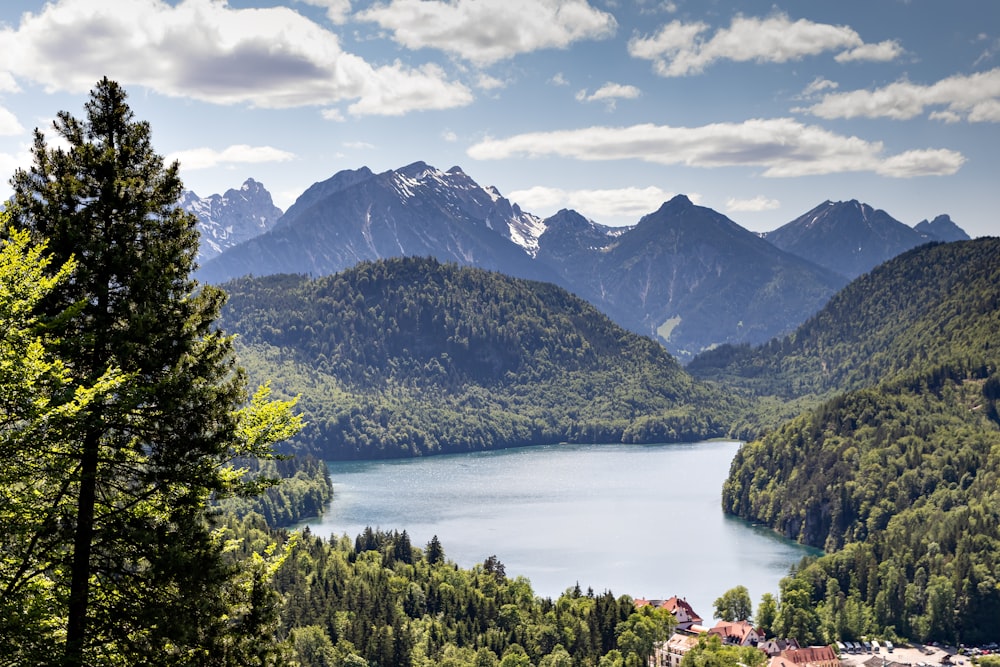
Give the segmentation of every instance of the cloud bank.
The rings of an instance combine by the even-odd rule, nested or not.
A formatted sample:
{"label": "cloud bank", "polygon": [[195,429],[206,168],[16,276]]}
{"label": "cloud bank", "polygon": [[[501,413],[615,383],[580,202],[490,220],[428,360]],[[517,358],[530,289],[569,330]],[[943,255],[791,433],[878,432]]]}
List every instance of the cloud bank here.
{"label": "cloud bank", "polygon": [[930,113],[929,117],[947,122],[1000,122],[1000,67],[988,71],[966,75],[953,75],[930,85],[922,85],[903,80],[872,90],[859,90],[826,94],[821,101],[803,110],[825,119],[877,118],[881,117],[902,120],[910,119],[924,113],[929,107],[942,107]]}
{"label": "cloud bank", "polygon": [[243,103],[262,108],[286,108],[351,102],[348,111],[356,115],[398,115],[417,110],[450,108],[470,104],[473,95],[463,84],[449,80],[438,66],[407,67],[399,62],[376,67],[342,49],[336,35],[288,8],[233,9],[221,0],[183,0],[174,6],[162,0],[136,0],[114,3],[103,0],[59,0],[45,5],[37,14],[25,13],[19,26],[0,28],[0,71],[44,86],[47,91],[86,92],[105,74],[124,85],[138,84],[169,96],[190,98],[217,104]]}
{"label": "cloud bank", "polygon": [[804,124],[789,118],[747,120],[741,123],[718,123],[695,127],[642,124],[625,127],[591,127],[583,129],[519,134],[503,139],[487,138],[468,148],[468,155],[475,159],[497,159],[556,156],[587,161],[635,159],[663,165],[684,165],[704,168],[741,166],[763,168],[762,175],[768,177],[787,177],[867,171],[890,177],[905,177],[954,174],[966,160],[961,153],[946,149],[919,149],[885,157],[883,142],[869,142],[857,137],[840,135],[817,126]]}
{"label": "cloud bank", "polygon": [[903,53],[902,48],[896,41],[890,40],[874,44],[866,44],[855,30],[847,26],[837,26],[801,19],[793,21],[785,14],[776,14],[767,18],[735,16],[729,27],[720,29],[707,39],[702,36],[711,28],[705,22],[686,23],[675,20],[665,25],[652,37],[636,37],[629,41],[628,50],[633,57],[653,61],[655,72],[666,77],[677,77],[701,73],[707,67],[721,60],[782,63],[831,51],[841,51],[835,58],[839,62],[863,60],[889,61]]}
{"label": "cloud bank", "polygon": [[[606,220],[615,219],[636,222],[643,216],[656,210],[665,202],[678,194],[653,186],[643,188],[633,187],[614,189],[584,189],[570,190],[540,186],[536,186],[528,189],[514,191],[508,194],[508,199],[517,203],[525,210],[545,216],[550,215],[563,208],[572,209],[603,224],[610,224]],[[697,201],[698,195],[688,195],[693,201]]]}
{"label": "cloud bank", "polygon": [[197,148],[176,152],[166,156],[165,160],[169,163],[178,160],[184,170],[193,170],[210,168],[222,165],[251,164],[274,162],[284,162],[294,159],[294,154],[269,146],[252,146],[242,144],[230,146],[220,151],[209,148]]}
{"label": "cloud bank", "polygon": [[396,42],[410,49],[431,48],[447,52],[480,66],[487,65],[521,54],[549,48],[565,48],[577,41],[587,39],[601,39],[613,35],[618,24],[611,14],[594,8],[585,0],[392,0],[357,13],[354,19],[372,22],[389,31]]}

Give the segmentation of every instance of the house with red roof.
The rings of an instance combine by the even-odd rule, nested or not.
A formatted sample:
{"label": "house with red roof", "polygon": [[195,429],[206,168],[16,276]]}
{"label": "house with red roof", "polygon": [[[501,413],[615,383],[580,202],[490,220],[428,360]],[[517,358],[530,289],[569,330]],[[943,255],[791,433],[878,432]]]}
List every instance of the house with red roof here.
{"label": "house with red roof", "polygon": [[673,615],[677,622],[676,629],[681,630],[689,630],[694,625],[700,625],[703,620],[693,609],[685,599],[674,596],[665,600],[649,600],[642,598],[634,600],[636,608],[649,605],[655,608],[662,608],[667,610]]}
{"label": "house with red roof", "polygon": [[713,634],[718,635],[724,644],[740,646],[752,646],[756,647],[763,639],[763,633],[760,632],[745,620],[732,622],[720,621],[714,626],[708,630],[709,634]]}

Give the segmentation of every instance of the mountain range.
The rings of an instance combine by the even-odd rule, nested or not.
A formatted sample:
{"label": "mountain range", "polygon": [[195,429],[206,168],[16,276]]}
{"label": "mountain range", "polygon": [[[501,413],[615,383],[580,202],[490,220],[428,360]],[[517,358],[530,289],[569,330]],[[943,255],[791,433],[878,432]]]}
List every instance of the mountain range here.
{"label": "mountain range", "polygon": [[405,167],[376,174],[366,167],[343,171],[307,189],[280,219],[261,185],[249,179],[241,190],[185,203],[187,210],[207,212],[200,280],[217,284],[247,274],[297,273],[318,276],[340,272],[362,261],[403,256],[421,256],[497,271],[516,277],[553,282],[586,299],[629,330],[655,338],[682,361],[721,344],[760,343],[790,330],[815,312],[848,280],[909,248],[930,241],[968,237],[944,215],[916,230],[861,202],[828,202],[766,235],[752,233],[720,213],[678,196],[629,227],[608,227],[565,209],[546,219],[525,212],[492,187],[482,187],[457,166],[443,172],[420,161]]}
{"label": "mountain range", "polygon": [[827,201],[775,230],[765,234],[764,238],[778,247],[852,279],[907,250],[930,241],[969,240],[968,236],[945,215],[936,217],[933,222],[923,221],[915,227],[910,227],[892,217],[886,212],[855,200],[845,202]]}
{"label": "mountain range", "polygon": [[270,194],[262,184],[251,178],[245,181],[239,190],[229,189],[223,195],[215,194],[204,198],[189,190],[183,192],[179,203],[182,209],[197,216],[201,241],[197,261],[203,262],[219,255],[226,250],[270,230],[282,215],[281,209],[274,205]]}

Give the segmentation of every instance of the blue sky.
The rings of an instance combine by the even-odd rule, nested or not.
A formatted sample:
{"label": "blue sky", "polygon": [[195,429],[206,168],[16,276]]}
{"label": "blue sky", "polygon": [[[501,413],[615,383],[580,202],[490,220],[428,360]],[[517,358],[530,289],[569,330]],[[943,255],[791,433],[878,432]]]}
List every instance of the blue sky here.
{"label": "blue sky", "polygon": [[307,187],[345,168],[394,169],[421,159],[443,170],[458,165],[483,186],[493,185],[526,210],[544,216],[568,207],[604,224],[631,224],[679,192],[755,231],[773,230],[825,200],[860,199],[910,225],[945,212],[974,237],[1000,233],[1000,0],[783,0],[639,0],[228,0],[8,0],[0,6],[0,173],[4,197],[14,168],[28,165],[32,129],[47,126],[60,109],[81,117],[89,88],[105,74],[127,88],[136,116],[151,122],[156,150],[180,161],[186,186],[204,197],[256,178],[284,209]]}

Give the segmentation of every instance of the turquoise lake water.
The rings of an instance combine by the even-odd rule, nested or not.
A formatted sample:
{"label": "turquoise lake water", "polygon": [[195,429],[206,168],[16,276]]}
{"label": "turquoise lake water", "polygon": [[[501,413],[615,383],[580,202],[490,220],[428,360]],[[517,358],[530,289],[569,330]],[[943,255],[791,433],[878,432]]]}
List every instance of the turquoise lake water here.
{"label": "turquoise lake water", "polygon": [[330,462],[335,498],[328,515],[308,524],[315,535],[358,534],[367,526],[408,531],[414,545],[424,546],[436,533],[448,558],[467,568],[494,554],[505,564],[507,576],[527,576],[536,594],[555,597],[579,581],[582,588],[648,598],[685,597],[708,623],[715,598],[740,583],[749,589],[755,608],[763,592],[778,593],[778,582],[809,550],[721,512],[721,487],[740,442],[713,441],[688,444],[638,445],[557,445],[392,461]]}

